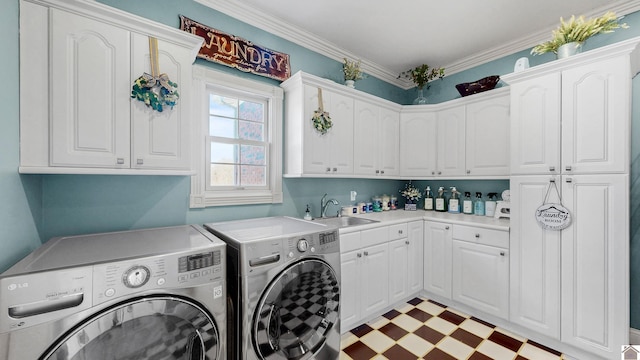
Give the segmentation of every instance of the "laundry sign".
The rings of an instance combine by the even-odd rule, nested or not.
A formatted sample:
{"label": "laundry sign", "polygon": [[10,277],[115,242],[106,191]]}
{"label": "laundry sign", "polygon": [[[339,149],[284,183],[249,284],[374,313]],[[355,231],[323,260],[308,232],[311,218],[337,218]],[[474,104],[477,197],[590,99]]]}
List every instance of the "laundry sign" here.
{"label": "laundry sign", "polygon": [[[551,180],[548,187],[543,204],[536,209],[535,217],[537,221],[543,229],[550,230],[554,230],[558,231],[567,228],[571,223],[572,220],[570,211],[562,205],[559,191],[554,180]],[[560,200],[560,203],[548,203],[549,192],[553,186]]]}
{"label": "laundry sign", "polygon": [[181,29],[182,30],[204,38],[204,42],[199,51],[197,57],[213,62],[232,67],[245,72],[249,72],[282,81],[288,79],[291,75],[289,55],[268,49],[245,39],[225,33],[197,22],[184,16],[180,15]]}

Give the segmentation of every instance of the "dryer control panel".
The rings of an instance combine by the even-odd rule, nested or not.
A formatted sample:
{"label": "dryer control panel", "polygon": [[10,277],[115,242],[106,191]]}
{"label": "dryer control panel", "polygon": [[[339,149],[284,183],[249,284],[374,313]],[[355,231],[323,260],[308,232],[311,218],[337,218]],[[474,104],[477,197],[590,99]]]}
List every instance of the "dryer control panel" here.
{"label": "dryer control panel", "polygon": [[94,305],[125,295],[129,295],[146,290],[163,289],[169,289],[178,287],[193,286],[223,280],[224,272],[224,249],[212,249],[203,251],[194,251],[186,253],[147,257],[138,259],[98,265],[94,265],[93,278],[93,293]]}

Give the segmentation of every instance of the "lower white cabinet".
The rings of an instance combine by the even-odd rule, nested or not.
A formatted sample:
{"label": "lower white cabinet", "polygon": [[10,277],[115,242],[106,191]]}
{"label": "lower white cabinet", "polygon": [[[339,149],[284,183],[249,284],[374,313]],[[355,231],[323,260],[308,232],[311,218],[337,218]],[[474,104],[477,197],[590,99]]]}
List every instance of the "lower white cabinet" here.
{"label": "lower white cabinet", "polygon": [[423,267],[424,289],[429,292],[445,298],[451,298],[451,270],[452,248],[452,225],[444,223],[425,221],[424,226],[424,260]]}
{"label": "lower white cabinet", "polygon": [[400,224],[389,227],[389,233],[390,239],[394,239],[394,234],[396,239],[389,242],[389,303],[392,304],[404,300],[409,296],[420,292],[423,286],[422,275],[423,220],[411,222],[407,224]]}
{"label": "lower white cabinet", "polygon": [[509,278],[509,267],[508,250],[454,239],[452,245],[452,296],[453,300],[466,304],[484,312],[503,318],[508,318],[509,294],[508,290]]}
{"label": "lower white cabinet", "polygon": [[355,244],[356,249],[341,253],[341,320],[342,332],[347,331],[353,327],[360,324],[361,320],[378,312],[386,307],[389,302],[388,289],[389,275],[388,244],[388,226],[341,235],[341,248],[343,244]]}
{"label": "lower white cabinet", "polygon": [[[629,343],[629,252],[628,175],[605,174],[595,175],[534,176],[515,176],[511,177],[512,205],[512,243],[513,249],[511,291],[512,310],[511,315],[512,321],[548,336],[559,338],[563,342],[605,358],[618,358],[621,346]],[[551,179],[555,181],[562,197],[562,204],[570,211],[572,222],[564,231],[539,230],[533,214],[545,197]],[[550,202],[558,202],[557,196],[552,188]]]}

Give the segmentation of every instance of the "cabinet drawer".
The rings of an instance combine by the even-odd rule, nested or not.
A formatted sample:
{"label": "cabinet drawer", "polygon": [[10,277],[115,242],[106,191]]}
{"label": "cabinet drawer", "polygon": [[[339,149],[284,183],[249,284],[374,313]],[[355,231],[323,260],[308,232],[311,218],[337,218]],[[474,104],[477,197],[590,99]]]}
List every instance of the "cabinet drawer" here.
{"label": "cabinet drawer", "polygon": [[367,247],[384,243],[388,242],[388,226],[381,227],[362,231],[360,233],[361,238],[360,239],[361,247]]}
{"label": "cabinet drawer", "polygon": [[454,225],[452,238],[455,239],[465,241],[509,249],[509,233],[505,231],[496,230],[481,228],[459,225]]}
{"label": "cabinet drawer", "polygon": [[351,251],[361,248],[361,236],[360,232],[352,232],[354,233],[340,234],[340,250],[342,254]]}
{"label": "cabinet drawer", "polygon": [[407,237],[408,235],[407,225],[408,224],[404,223],[402,224],[390,225],[389,228],[388,226],[389,230],[388,236],[389,240],[394,240]]}

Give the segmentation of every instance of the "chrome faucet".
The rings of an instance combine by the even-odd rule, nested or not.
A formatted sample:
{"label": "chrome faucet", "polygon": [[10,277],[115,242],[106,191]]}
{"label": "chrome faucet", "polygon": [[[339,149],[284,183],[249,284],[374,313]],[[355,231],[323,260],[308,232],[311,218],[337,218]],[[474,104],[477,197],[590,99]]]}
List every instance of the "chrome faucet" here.
{"label": "chrome faucet", "polygon": [[325,193],[321,200],[321,218],[326,218],[326,210],[329,204],[339,205],[339,202],[335,199],[330,199],[327,201],[325,201],[327,196],[327,194]]}

